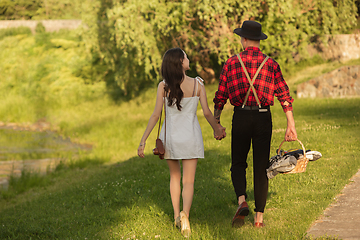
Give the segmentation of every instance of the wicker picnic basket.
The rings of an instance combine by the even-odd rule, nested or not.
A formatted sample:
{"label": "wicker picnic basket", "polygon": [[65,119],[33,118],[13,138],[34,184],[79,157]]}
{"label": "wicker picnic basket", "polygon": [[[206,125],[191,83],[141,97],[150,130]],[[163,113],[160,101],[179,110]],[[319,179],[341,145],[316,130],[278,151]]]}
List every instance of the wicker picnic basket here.
{"label": "wicker picnic basket", "polygon": [[[297,140],[301,145],[303,152],[303,158],[299,158],[297,161],[297,163],[296,167],[292,170],[288,172],[283,173],[285,174],[292,173],[301,173],[306,171],[306,168],[309,161],[310,160],[306,158],[305,149],[304,145],[303,144],[300,140],[297,139]],[[277,154],[280,155],[281,147],[285,141],[286,140],[282,141],[277,151]]]}

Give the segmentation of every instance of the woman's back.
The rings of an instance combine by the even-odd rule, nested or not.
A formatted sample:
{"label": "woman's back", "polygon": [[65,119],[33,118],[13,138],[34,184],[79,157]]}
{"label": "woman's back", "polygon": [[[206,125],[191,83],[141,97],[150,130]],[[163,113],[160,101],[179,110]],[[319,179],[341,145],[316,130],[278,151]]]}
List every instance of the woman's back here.
{"label": "woman's back", "polygon": [[168,106],[168,101],[166,97],[166,140],[164,136],[165,127],[165,123],[164,121],[160,136],[165,144],[165,159],[181,159],[204,158],[204,149],[201,129],[196,114],[199,99],[198,92],[199,78],[193,79],[194,78],[189,78],[181,84],[184,95],[180,103],[182,107],[180,111],[177,108],[175,104]]}
{"label": "woman's back", "polygon": [[180,86],[181,90],[182,89],[184,96],[183,96],[184,98],[196,96],[199,96],[199,91],[195,92],[198,88],[196,85],[199,83],[195,80],[200,78],[198,76],[196,79],[186,76]]}

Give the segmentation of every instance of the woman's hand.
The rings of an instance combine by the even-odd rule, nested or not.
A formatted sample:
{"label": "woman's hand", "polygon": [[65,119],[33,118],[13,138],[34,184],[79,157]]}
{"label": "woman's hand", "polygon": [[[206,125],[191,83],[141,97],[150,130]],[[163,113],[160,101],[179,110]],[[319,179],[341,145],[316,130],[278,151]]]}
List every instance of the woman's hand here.
{"label": "woman's hand", "polygon": [[145,143],[141,144],[140,144],[138,148],[138,156],[142,158],[144,158],[144,155]]}

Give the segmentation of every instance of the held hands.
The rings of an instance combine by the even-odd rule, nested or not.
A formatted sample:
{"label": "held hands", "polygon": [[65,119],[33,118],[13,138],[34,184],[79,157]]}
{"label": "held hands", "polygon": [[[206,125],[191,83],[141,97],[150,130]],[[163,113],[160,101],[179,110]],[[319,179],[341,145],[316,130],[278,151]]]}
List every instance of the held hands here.
{"label": "held hands", "polygon": [[216,140],[220,140],[226,137],[226,128],[224,127],[220,124],[218,124],[217,127],[218,128],[214,130],[214,137]]}

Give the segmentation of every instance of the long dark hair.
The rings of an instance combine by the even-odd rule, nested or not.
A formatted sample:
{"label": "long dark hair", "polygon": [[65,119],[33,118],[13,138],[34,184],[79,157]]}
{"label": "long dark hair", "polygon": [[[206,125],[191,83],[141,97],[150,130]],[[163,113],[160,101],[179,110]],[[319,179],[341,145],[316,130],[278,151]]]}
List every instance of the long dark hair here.
{"label": "long dark hair", "polygon": [[161,74],[165,82],[165,92],[169,92],[168,99],[168,105],[171,106],[175,103],[179,112],[182,107],[180,104],[180,102],[183,97],[183,92],[180,85],[184,78],[184,75],[182,63],[184,58],[184,53],[182,49],[178,48],[172,48],[167,51],[164,55],[161,68]]}

